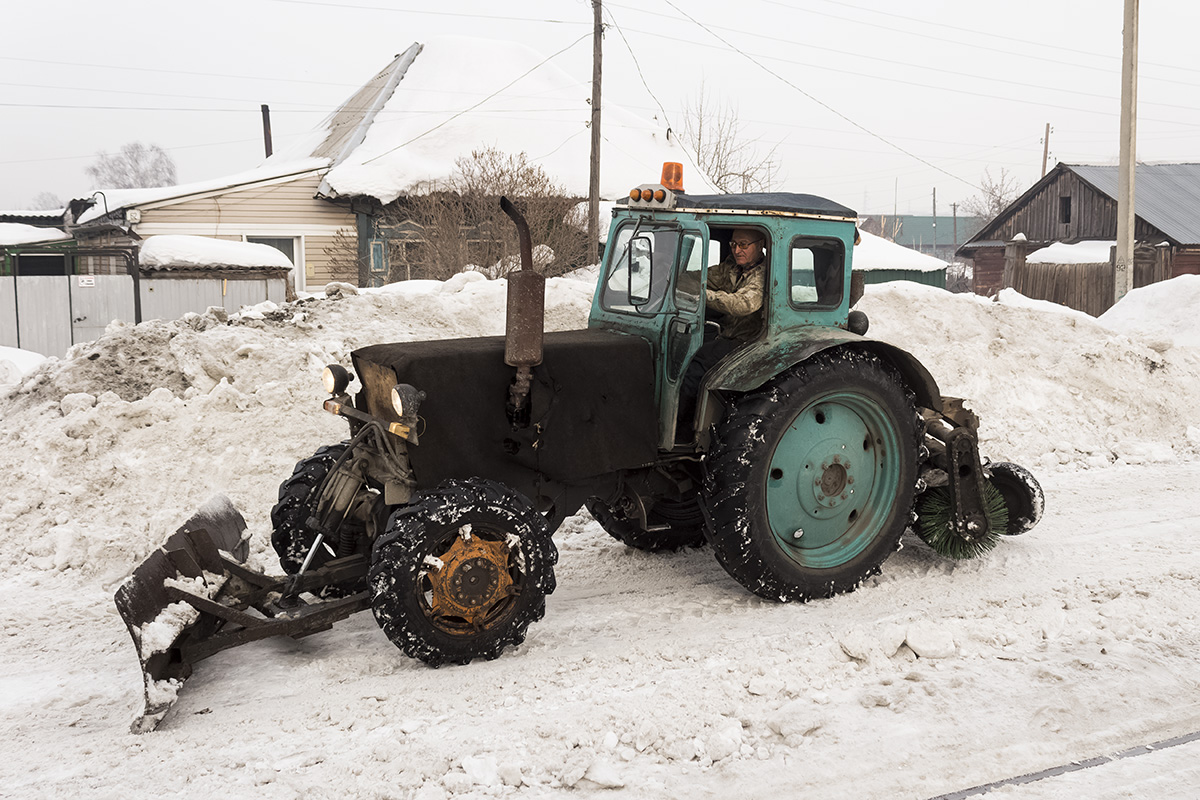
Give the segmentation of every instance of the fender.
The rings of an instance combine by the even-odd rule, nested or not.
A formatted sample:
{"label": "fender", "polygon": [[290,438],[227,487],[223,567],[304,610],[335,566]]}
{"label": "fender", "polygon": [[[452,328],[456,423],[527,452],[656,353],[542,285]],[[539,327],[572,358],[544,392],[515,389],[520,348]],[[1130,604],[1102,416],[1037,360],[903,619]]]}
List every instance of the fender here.
{"label": "fender", "polygon": [[943,404],[939,388],[931,373],[910,353],[892,344],[867,338],[841,329],[814,326],[800,331],[792,330],[762,338],[730,353],[711,370],[705,380],[704,387],[708,392],[725,391],[742,393],[755,390],[783,371],[810,358],[818,353],[836,347],[851,347],[873,353],[896,368],[915,397],[918,406],[941,412]]}

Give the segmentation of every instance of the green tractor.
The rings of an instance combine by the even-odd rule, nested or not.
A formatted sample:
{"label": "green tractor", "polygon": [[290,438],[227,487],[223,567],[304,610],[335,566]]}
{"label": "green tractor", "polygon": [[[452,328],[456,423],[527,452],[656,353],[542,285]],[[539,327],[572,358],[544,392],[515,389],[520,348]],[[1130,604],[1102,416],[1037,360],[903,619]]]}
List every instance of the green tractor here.
{"label": "green tractor", "polygon": [[[326,410],[347,419],[349,436],[300,462],[280,488],[271,537],[286,576],[269,578],[244,567],[244,522],[230,504],[218,501],[184,526],[119,589],[116,600],[140,654],[147,707],[134,729],[152,730],[169,707],[194,662],[224,648],[272,635],[304,636],[368,607],[385,633],[405,654],[434,666],[496,657],[509,645],[521,644],[555,587],[553,532],[584,506],[611,536],[629,546],[650,551],[707,545],[727,572],[751,593],[778,601],[806,601],[853,590],[878,571],[910,525],[936,550],[955,559],[985,552],[1004,534],[1022,533],[1038,522],[1043,496],[1034,477],[1016,464],[982,462],[977,449],[977,419],[959,400],[943,397],[930,373],[909,352],[866,337],[867,317],[851,308],[862,288],[852,270],[856,212],[826,199],[797,194],[686,195],[676,167],[664,168],[664,182],[636,188],[614,212],[587,330],[543,333],[544,278],[533,270],[529,232],[517,208],[500,200],[520,232],[523,268],[508,277],[507,336],[376,345],[354,351],[351,364],[325,368]],[[724,347],[723,357],[688,383],[689,365],[725,324],[706,305],[708,271],[728,255],[734,229],[758,233],[766,246],[759,335]]]}

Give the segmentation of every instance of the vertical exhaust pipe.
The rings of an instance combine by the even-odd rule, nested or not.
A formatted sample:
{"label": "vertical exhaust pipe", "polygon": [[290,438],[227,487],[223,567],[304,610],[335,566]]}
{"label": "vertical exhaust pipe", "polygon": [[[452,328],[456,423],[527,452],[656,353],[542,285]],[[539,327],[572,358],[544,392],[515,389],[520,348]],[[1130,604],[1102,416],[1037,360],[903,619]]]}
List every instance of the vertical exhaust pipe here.
{"label": "vertical exhaust pipe", "polygon": [[528,397],[530,392],[532,367],[542,364],[543,353],[545,286],[545,277],[536,272],[533,266],[531,237],[526,219],[506,197],[500,197],[500,208],[512,219],[518,230],[522,268],[508,274],[506,321],[505,363],[518,369],[509,393],[508,416],[514,427],[528,424]]}

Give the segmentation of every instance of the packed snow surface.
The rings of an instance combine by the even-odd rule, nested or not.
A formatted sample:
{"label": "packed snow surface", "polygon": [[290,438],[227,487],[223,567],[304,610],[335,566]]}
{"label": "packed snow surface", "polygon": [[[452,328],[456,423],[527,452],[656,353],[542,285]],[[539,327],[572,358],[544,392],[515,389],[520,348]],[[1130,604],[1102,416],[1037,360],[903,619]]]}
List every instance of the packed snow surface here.
{"label": "packed snow surface", "polygon": [[154,269],[200,267],[215,265],[238,267],[271,267],[291,269],[293,265],[286,255],[276,248],[265,244],[214,239],[209,237],[182,235],[158,235],[149,237],[140,247],[139,264],[144,268]]}
{"label": "packed snow surface", "polygon": [[[1172,343],[1051,307],[953,294],[904,282],[869,287],[859,306],[871,319],[870,335],[903,346],[927,366],[947,395],[963,397],[980,416],[983,453],[1029,467],[1046,489],[1046,517],[1032,533],[1008,539],[981,559],[957,563],[938,557],[913,536],[855,593],[801,605],[761,601],[729,578],[705,549],[655,556],[620,546],[582,512],[558,530],[558,587],[525,643],[494,661],[434,670],[402,656],[365,613],[302,640],[264,640],[201,661],[157,732],[135,736],[127,728],[142,708],[142,680],[133,644],[112,603],[112,592],[136,565],[213,493],[227,493],[248,518],[253,566],[279,574],[269,543],[269,511],[295,462],[346,436],[346,425],[321,410],[320,368],[377,342],[502,333],[505,284],[474,274],[355,293],[343,290],[223,321],[207,315],[121,326],[0,388],[0,468],[12,478],[0,499],[0,562],[5,620],[0,656],[0,783],[7,797],[139,796],[297,798],[705,797],[925,798],[1200,731],[1200,493],[1200,350],[1185,343],[1200,330],[1184,291],[1166,292],[1141,312],[1147,319],[1179,315]],[[1001,792],[1004,797],[1191,798],[1199,777],[1195,743]],[[549,329],[584,326],[592,285],[552,278],[546,291]]]}

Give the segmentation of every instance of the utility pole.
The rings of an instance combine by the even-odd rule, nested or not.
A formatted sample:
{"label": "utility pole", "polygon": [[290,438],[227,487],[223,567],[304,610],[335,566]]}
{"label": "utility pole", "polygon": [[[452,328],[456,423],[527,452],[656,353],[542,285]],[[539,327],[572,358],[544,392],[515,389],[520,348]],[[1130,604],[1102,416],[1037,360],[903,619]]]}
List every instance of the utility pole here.
{"label": "utility pole", "polygon": [[952,203],[953,227],[953,245],[955,252],[957,249],[958,240],[957,235],[957,208],[958,202]]}
{"label": "utility pole", "polygon": [[1124,11],[1121,106],[1120,121],[1120,160],[1118,193],[1117,240],[1114,269],[1114,304],[1133,288],[1135,215],[1134,192],[1136,152],[1136,101],[1137,79],[1138,0],[1124,0]]}
{"label": "utility pole", "polygon": [[599,262],[599,189],[600,167],[601,125],[601,83],[602,37],[603,30],[601,0],[592,0],[594,22],[593,41],[593,68],[591,106],[591,139],[588,218],[588,264],[594,264]]}
{"label": "utility pole", "polygon": [[1047,121],[1045,128],[1045,132],[1043,141],[1044,145],[1042,167],[1041,175],[1044,177],[1047,169],[1048,155],[1048,145],[1050,133],[1050,123]]}
{"label": "utility pole", "polygon": [[273,152],[272,138],[269,107],[267,104],[261,104],[261,109],[263,130],[265,154],[267,158],[271,157]]}
{"label": "utility pole", "polygon": [[932,247],[931,254],[935,257],[937,257],[937,232],[936,228],[937,224],[936,207],[936,188],[933,188],[932,199],[932,209],[933,213],[932,228]]}

